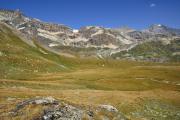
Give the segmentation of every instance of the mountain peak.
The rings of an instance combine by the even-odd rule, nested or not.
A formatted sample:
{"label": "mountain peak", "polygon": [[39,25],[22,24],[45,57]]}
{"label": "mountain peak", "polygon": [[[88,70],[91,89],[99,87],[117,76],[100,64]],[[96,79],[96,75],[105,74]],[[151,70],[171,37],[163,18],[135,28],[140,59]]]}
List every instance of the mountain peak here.
{"label": "mountain peak", "polygon": [[147,30],[149,32],[160,34],[167,34],[169,32],[168,29],[169,27],[166,26],[161,24],[154,24],[150,26]]}
{"label": "mountain peak", "polygon": [[151,24],[149,28],[166,28],[168,27],[162,24],[153,24],[152,26]]}

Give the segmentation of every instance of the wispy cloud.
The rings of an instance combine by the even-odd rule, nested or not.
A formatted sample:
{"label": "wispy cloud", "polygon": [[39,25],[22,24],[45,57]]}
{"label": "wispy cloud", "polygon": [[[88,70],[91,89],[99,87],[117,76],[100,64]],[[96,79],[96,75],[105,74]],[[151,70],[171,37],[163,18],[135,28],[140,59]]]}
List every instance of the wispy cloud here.
{"label": "wispy cloud", "polygon": [[155,3],[151,3],[150,6],[151,7],[156,7],[156,4]]}

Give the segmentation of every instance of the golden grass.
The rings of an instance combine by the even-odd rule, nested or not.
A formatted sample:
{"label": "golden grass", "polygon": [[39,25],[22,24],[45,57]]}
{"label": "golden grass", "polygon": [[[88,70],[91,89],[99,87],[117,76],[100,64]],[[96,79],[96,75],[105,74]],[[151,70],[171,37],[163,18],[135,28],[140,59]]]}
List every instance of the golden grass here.
{"label": "golden grass", "polygon": [[[7,113],[13,108],[14,108],[16,103],[23,100],[38,96],[51,96],[57,99],[81,106],[96,106],[99,104],[110,104],[116,107],[121,111],[125,112],[129,112],[132,106],[136,103],[138,99],[150,98],[151,99],[159,99],[172,104],[175,106],[180,107],[180,63],[153,63],[147,62],[125,61],[118,61],[109,59],[99,60],[92,58],[86,58],[82,59],[78,58],[66,58],[47,51],[37,45],[36,48],[31,47],[24,43],[17,36],[12,33],[10,29],[0,26],[4,32],[0,34],[1,41],[0,48],[4,55],[0,57],[0,119],[22,119],[27,120],[36,117],[41,108],[39,107],[27,106],[24,111],[28,113],[33,107],[33,110],[31,114],[24,114],[26,115],[12,118],[5,118]],[[8,98],[17,98],[9,102]],[[38,50],[41,49],[49,54],[46,54]],[[68,69],[65,69],[61,66],[64,66]]]}
{"label": "golden grass", "polygon": [[[81,106],[96,106],[100,104],[108,104],[112,105],[116,107],[121,111],[125,112],[125,113],[130,111],[132,106],[136,105],[138,99],[143,99],[147,98],[152,99],[159,99],[172,104],[175,106],[180,107],[180,91],[179,93],[180,86],[176,84],[180,82],[179,78],[179,66],[167,65],[142,65],[138,64],[136,65],[119,67],[112,67],[108,66],[102,67],[92,67],[81,69],[76,69],[66,72],[67,71],[52,73],[37,73],[37,75],[30,79],[22,79],[18,80],[8,79],[0,79],[0,105],[4,105],[7,107],[0,109],[1,114],[8,111],[14,107],[16,102],[26,99],[38,96],[51,96],[57,99]],[[16,119],[30,119],[36,117],[38,112],[36,111],[41,111],[39,107],[35,107],[32,114],[25,114],[25,116],[18,116],[21,118],[16,117]],[[16,98],[15,101],[11,101],[7,105],[7,98],[9,97]],[[25,113],[26,112],[31,109],[31,107],[25,109]],[[163,81],[170,81],[167,83]]]}

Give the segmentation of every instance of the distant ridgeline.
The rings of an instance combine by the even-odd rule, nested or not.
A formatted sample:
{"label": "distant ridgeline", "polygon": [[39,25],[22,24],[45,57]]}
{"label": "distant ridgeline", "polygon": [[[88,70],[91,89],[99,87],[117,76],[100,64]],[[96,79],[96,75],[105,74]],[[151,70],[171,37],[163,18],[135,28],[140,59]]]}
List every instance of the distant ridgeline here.
{"label": "distant ridgeline", "polygon": [[83,27],[78,30],[69,27],[61,24],[56,24],[44,22],[34,18],[28,17],[18,10],[12,11],[14,10],[0,10],[0,21],[7,24],[16,30],[21,33],[19,35],[24,37],[29,45],[34,46],[34,44],[38,45],[49,51],[62,55],[69,57],[94,57],[100,59],[110,58],[117,59],[143,60],[150,61],[160,62],[171,61],[180,61],[180,29],[171,28],[160,24],[151,25],[151,26],[144,30],[139,31],[127,27],[117,28],[106,28],[98,26],[87,26]]}

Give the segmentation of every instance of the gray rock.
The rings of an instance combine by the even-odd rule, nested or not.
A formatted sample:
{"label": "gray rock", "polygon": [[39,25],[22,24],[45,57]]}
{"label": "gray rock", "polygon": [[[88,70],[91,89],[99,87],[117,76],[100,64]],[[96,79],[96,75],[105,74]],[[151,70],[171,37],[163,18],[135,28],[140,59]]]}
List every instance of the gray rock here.
{"label": "gray rock", "polygon": [[39,111],[44,111],[39,113],[41,113],[38,118],[34,118],[37,120],[76,120],[80,120],[85,119],[90,120],[99,119],[99,115],[103,115],[101,116],[105,118],[103,119],[109,119],[113,118],[115,120],[127,120],[125,116],[121,113],[114,107],[110,105],[99,105],[99,106],[95,108],[90,106],[89,109],[84,108],[79,106],[78,107],[64,103],[65,102],[60,102],[55,99],[51,97],[36,97],[36,98],[25,100],[21,102],[16,105],[15,109],[14,109],[8,114],[15,116],[24,114],[23,113],[23,108],[28,105],[42,105],[46,106],[44,107]]}
{"label": "gray rock", "polygon": [[42,118],[44,120],[81,120],[83,115],[84,111],[73,106],[66,104],[61,106],[60,106],[57,108],[51,108],[44,111],[44,114]]}
{"label": "gray rock", "polygon": [[110,105],[100,105],[98,106],[102,109],[104,109],[110,112],[118,112],[118,110],[114,107]]}
{"label": "gray rock", "polygon": [[38,104],[53,104],[57,102],[53,97],[46,97],[44,98],[36,99],[29,103]]}
{"label": "gray rock", "polygon": [[11,111],[11,112],[16,114],[19,110],[23,108],[27,105],[31,104],[35,104],[39,105],[39,104],[43,105],[54,104],[58,104],[58,101],[51,97],[41,97],[43,98],[38,97],[40,98],[35,98],[26,100],[21,102],[16,105],[16,108]]}

